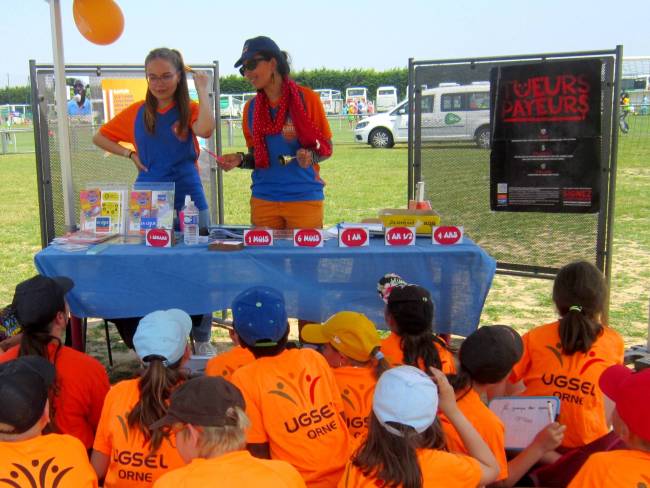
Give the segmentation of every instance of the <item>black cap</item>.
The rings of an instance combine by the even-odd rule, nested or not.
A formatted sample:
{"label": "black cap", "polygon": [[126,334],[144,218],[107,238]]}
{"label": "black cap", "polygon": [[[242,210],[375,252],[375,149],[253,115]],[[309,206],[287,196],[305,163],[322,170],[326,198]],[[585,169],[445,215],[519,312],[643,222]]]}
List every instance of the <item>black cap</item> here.
{"label": "black cap", "polygon": [[58,277],[50,278],[41,275],[37,275],[20,283],[16,287],[12,305],[16,312],[16,316],[19,322],[24,328],[37,327],[43,327],[51,322],[55,317],[57,312],[65,309],[65,294],[73,288],[74,284],[68,277]]}
{"label": "black cap", "polygon": [[[398,285],[392,288],[387,300],[387,306],[388,310],[394,317],[398,323],[399,332],[416,335],[424,332],[433,326],[434,307],[432,297],[428,290],[420,286],[412,284],[401,285],[403,286]],[[399,315],[393,313],[399,309]]]}
{"label": "black cap", "polygon": [[239,389],[233,384],[221,377],[202,376],[191,379],[180,386],[172,393],[170,405],[166,415],[150,426],[151,430],[176,423],[185,423],[200,426],[216,426],[237,425],[238,418],[229,411],[233,406],[245,410],[245,401]]}
{"label": "black cap", "polygon": [[246,40],[243,47],[241,56],[234,65],[235,68],[239,67],[246,61],[254,56],[257,52],[263,51],[275,54],[279,56],[281,51],[277,44],[271,39],[265,36],[259,36],[257,37]]}
{"label": "black cap", "polygon": [[508,326],[502,325],[482,326],[464,340],[459,350],[459,360],[462,368],[467,371],[473,380],[481,384],[497,383],[504,379],[510,372],[515,364],[519,361],[523,353],[523,342],[518,332]]}
{"label": "black cap", "polygon": [[0,396],[1,400],[0,417],[0,424],[11,425],[11,429],[0,428],[0,433],[15,434],[20,434],[25,432],[35,425],[43,413],[48,396],[48,389],[55,379],[55,368],[49,361],[39,356],[22,356],[0,365]]}

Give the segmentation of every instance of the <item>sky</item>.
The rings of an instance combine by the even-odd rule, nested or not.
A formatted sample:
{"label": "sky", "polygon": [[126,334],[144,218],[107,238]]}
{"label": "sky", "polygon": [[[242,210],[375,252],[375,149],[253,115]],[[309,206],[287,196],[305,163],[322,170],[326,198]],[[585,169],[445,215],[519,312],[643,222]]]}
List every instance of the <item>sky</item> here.
{"label": "sky", "polygon": [[[115,0],[124,14],[125,24],[123,35],[110,46],[98,46],[84,39],[77,29],[72,14],[73,0],[61,0],[64,55],[66,64],[141,64],[150,49],[163,46],[179,49],[189,65],[219,61],[222,75],[235,74],[233,64],[239,56],[245,39],[259,35],[266,35],[274,39],[282,49],[289,52],[294,70],[320,68],[372,68],[379,70],[408,66],[408,58],[425,60],[576,51],[609,50],[620,44],[624,46],[624,56],[650,56],[650,37],[647,32],[650,3],[630,0],[620,4],[599,0],[491,0],[367,0],[327,1],[271,0],[226,1],[218,0]],[[0,46],[0,87],[28,84],[28,60],[35,59],[40,65],[53,63],[49,3],[45,0],[0,0]]]}

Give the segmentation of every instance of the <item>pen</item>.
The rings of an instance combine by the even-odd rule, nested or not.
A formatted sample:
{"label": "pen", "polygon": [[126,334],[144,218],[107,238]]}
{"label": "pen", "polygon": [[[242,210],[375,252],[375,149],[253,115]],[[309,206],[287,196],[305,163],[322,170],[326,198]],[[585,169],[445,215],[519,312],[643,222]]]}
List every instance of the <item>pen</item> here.
{"label": "pen", "polygon": [[547,406],[549,418],[549,422],[552,423],[554,422],[553,407],[552,403],[551,401],[547,401]]}

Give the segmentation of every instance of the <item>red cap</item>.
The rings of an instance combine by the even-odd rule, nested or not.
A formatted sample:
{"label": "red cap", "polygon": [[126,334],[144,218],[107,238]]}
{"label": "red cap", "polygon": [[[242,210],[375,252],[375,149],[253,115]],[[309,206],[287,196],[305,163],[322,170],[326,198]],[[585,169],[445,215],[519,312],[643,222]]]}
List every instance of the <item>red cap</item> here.
{"label": "red cap", "polygon": [[616,403],[616,410],[631,432],[638,436],[646,441],[650,441],[650,422],[648,422],[647,407],[650,403],[650,369],[635,372],[622,365],[614,365],[605,370],[599,379],[599,386],[606,396]]}

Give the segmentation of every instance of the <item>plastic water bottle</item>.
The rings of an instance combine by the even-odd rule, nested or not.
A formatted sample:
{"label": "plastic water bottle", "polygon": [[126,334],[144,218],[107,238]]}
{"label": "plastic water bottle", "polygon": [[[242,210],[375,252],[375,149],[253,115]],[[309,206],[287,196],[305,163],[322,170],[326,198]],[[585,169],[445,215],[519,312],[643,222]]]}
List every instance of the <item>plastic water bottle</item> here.
{"label": "plastic water bottle", "polygon": [[199,241],[199,211],[192,200],[190,195],[185,195],[185,204],[182,210],[183,218],[183,232],[185,245],[196,245]]}

